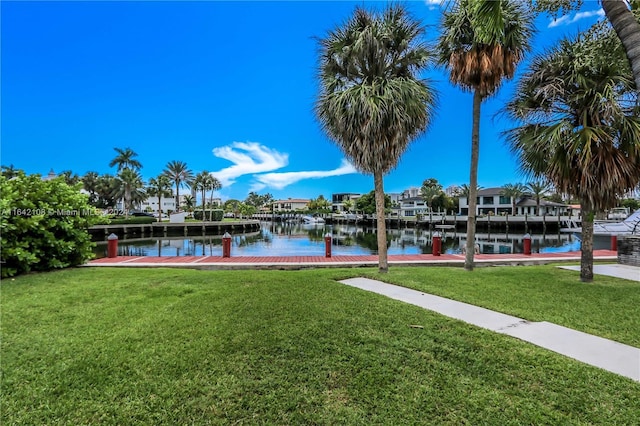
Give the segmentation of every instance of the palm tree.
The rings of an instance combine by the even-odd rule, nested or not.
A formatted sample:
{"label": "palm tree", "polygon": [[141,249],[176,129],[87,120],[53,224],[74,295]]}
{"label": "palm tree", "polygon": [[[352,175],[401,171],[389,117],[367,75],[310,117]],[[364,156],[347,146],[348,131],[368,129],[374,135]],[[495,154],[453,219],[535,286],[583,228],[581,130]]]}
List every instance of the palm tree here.
{"label": "palm tree", "polygon": [[637,16],[627,7],[627,3],[623,0],[601,0],[602,7],[608,20],[611,24],[624,47],[635,81],[636,89],[640,92],[640,47],[640,22]]}
{"label": "palm tree", "polygon": [[163,174],[161,174],[155,178],[151,178],[148,183],[147,193],[151,196],[155,196],[158,197],[158,222],[162,221],[162,216],[163,212],[162,207],[162,197],[172,196],[171,189],[171,183],[168,177]]}
{"label": "palm tree", "polygon": [[97,202],[97,193],[99,182],[99,177],[98,173],[93,171],[88,171],[81,179],[84,188],[89,194],[89,203],[93,205]]}
{"label": "palm tree", "polygon": [[163,173],[175,184],[176,190],[176,211],[179,212],[180,210],[180,196],[179,191],[180,187],[189,182],[193,177],[193,172],[188,168],[186,163],[181,161],[170,161],[167,165]]}
{"label": "palm tree", "polygon": [[19,172],[19,170],[15,168],[13,164],[8,165],[10,166],[1,166],[2,174],[4,176],[9,180],[13,178],[14,177],[18,176]]}
{"label": "palm tree", "polygon": [[195,176],[190,182],[190,187],[196,191],[201,191],[202,197],[202,217],[203,223],[205,220],[206,195],[206,191],[210,189],[212,185],[212,181],[213,177],[211,175],[208,171],[202,171]]}
{"label": "palm tree", "polygon": [[385,197],[383,185],[383,176],[396,166],[402,154],[412,140],[424,132],[430,123],[435,102],[435,95],[430,82],[416,77],[432,61],[432,54],[421,40],[424,29],[400,6],[391,6],[379,13],[369,12],[357,7],[354,14],[344,26],[328,33],[325,39],[320,40],[320,92],[316,105],[316,113],[324,130],[337,144],[358,170],[373,175],[376,201],[377,232],[379,271],[383,273],[388,271],[386,227],[385,220]]}
{"label": "palm tree", "polygon": [[74,186],[80,182],[81,182],[81,178],[70,170],[63,170],[58,176],[63,178],[66,184],[70,186]]}
{"label": "palm tree", "polygon": [[552,186],[545,180],[536,180],[538,181],[529,182],[526,187],[530,194],[535,198],[536,202],[536,216],[539,216],[540,212],[540,207],[541,199],[550,191]]}
{"label": "palm tree", "polygon": [[434,178],[430,178],[425,180],[424,180],[420,189],[420,194],[423,199],[428,205],[430,214],[433,212],[433,205],[434,201],[444,195],[443,186]]}
{"label": "palm tree", "polygon": [[[469,198],[471,191],[470,186],[467,184],[462,184],[459,189],[458,192],[459,196],[467,197],[467,199]],[[476,194],[484,187],[477,185],[476,186],[476,191],[475,189]]]}
{"label": "palm tree", "polygon": [[125,217],[128,217],[130,209],[133,209],[133,201],[140,201],[144,199],[143,182],[142,178],[138,172],[129,168],[124,168],[117,176],[116,178],[119,184],[115,191],[114,196],[119,199],[124,199],[124,203]]}
{"label": "palm tree", "polygon": [[551,51],[534,59],[528,71],[519,84],[516,96],[506,108],[512,118],[522,125],[507,132],[508,141],[519,158],[524,171],[537,178],[547,178],[559,191],[579,198],[583,215],[582,230],[581,281],[593,281],[593,220],[595,213],[615,206],[619,196],[636,187],[640,181],[640,104],[631,72],[621,44],[613,32],[597,24],[589,31],[573,40],[564,40]]}
{"label": "palm tree", "polygon": [[213,203],[214,195],[215,191],[220,191],[218,190],[222,189],[222,185],[220,181],[214,176],[210,173],[210,184],[209,188],[211,192],[210,197],[210,203],[213,208]]}
{"label": "palm tree", "polygon": [[109,167],[117,166],[117,171],[119,172],[126,168],[134,170],[140,170],[142,167],[141,163],[135,158],[139,155],[132,150],[133,149],[127,148],[123,149],[119,148],[113,148],[117,152],[117,156],[110,161]]}
{"label": "palm tree", "polygon": [[345,210],[349,213],[351,212],[355,204],[353,200],[351,199],[346,199],[342,202],[343,206],[344,210]]}
{"label": "palm tree", "polygon": [[440,56],[438,61],[449,69],[451,82],[465,90],[473,92],[473,119],[471,141],[469,208],[467,227],[467,243],[465,261],[465,270],[472,270],[474,265],[475,226],[477,199],[477,175],[479,151],[479,137],[480,111],[482,101],[496,92],[505,77],[512,78],[517,65],[529,49],[529,40],[533,32],[532,16],[522,3],[516,0],[458,0],[450,11],[445,11],[442,23],[442,33],[438,44]]}
{"label": "palm tree", "polygon": [[189,212],[193,212],[194,209],[196,204],[196,201],[193,196],[189,195],[188,195],[184,197],[184,205],[187,211]]}
{"label": "palm tree", "polygon": [[[640,91],[640,49],[637,48],[640,46],[640,0],[600,0],[607,19],[613,27],[619,39],[622,43],[635,80],[636,90]],[[536,0],[535,5],[536,10],[550,12],[555,16],[560,12],[566,12],[577,9],[583,4],[582,0]]]}
{"label": "palm tree", "polygon": [[96,207],[103,208],[115,208],[115,203],[114,195],[118,190],[119,184],[117,179],[113,176],[108,174],[104,174],[99,176],[96,188],[97,202],[96,200]]}
{"label": "palm tree", "polygon": [[516,215],[516,206],[517,200],[525,194],[527,189],[526,186],[520,183],[516,183],[514,184],[505,184],[502,188],[501,195],[506,197],[510,197],[512,202],[512,215]]}

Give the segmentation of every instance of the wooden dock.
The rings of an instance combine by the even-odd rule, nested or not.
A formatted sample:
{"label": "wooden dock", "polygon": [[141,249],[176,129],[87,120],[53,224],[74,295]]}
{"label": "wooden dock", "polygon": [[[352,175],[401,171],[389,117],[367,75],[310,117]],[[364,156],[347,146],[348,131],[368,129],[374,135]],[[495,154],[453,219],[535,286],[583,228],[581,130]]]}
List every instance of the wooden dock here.
{"label": "wooden dock", "polygon": [[143,236],[157,237],[164,236],[214,235],[219,234],[221,235],[228,231],[230,234],[239,233],[254,232],[260,230],[260,222],[257,220],[246,220],[242,221],[191,222],[178,223],[160,222],[156,222],[149,224],[131,224],[121,225],[117,224],[101,225],[96,225],[89,228],[89,232],[95,240],[105,239],[112,233],[120,237]]}

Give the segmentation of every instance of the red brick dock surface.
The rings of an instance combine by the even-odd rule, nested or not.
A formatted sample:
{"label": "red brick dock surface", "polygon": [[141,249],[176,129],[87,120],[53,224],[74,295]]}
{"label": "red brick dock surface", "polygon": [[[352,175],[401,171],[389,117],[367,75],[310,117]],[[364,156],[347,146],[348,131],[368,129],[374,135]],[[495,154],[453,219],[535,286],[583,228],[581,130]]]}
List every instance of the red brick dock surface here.
{"label": "red brick dock surface", "polygon": [[[218,256],[120,256],[113,258],[103,258],[90,261],[84,266],[99,267],[174,267],[198,269],[233,269],[262,268],[295,269],[303,267],[341,267],[374,266],[378,265],[378,255],[351,255],[349,256],[334,256],[329,258],[322,256],[234,256],[226,258]],[[579,251],[562,253],[534,253],[530,255],[518,254],[476,254],[474,259],[477,266],[500,265],[527,265],[542,264],[554,262],[579,262],[581,254]],[[464,254],[443,254],[439,256],[434,256],[430,254],[418,254],[414,255],[388,255],[389,265],[460,266],[464,265]],[[594,250],[594,260],[617,261],[617,252],[608,250]]]}

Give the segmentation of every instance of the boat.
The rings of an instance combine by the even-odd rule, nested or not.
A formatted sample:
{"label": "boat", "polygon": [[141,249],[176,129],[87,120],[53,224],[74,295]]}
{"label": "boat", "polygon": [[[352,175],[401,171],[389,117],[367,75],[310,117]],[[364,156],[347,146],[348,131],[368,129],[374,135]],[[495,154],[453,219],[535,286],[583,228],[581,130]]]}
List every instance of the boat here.
{"label": "boat", "polygon": [[325,222],[324,218],[311,216],[306,215],[308,216],[302,216],[302,222],[305,224],[324,224]]}
{"label": "boat", "polygon": [[[640,209],[639,209],[622,221],[594,221],[593,236],[612,236],[635,235],[640,235]],[[582,227],[573,223],[569,227],[561,229],[561,232],[568,232],[576,234],[582,234]]]}

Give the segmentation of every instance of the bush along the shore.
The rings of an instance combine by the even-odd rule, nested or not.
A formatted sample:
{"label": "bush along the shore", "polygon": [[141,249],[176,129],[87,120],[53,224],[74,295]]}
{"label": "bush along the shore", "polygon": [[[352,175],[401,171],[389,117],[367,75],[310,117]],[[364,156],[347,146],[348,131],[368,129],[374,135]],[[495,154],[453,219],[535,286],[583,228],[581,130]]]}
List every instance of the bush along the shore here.
{"label": "bush along the shore", "polygon": [[28,176],[21,172],[16,176],[10,179],[0,175],[0,191],[2,195],[0,202],[0,228],[2,248],[1,257],[1,274],[3,278],[31,271],[42,271],[79,265],[92,257],[92,241],[86,228],[100,222],[100,212],[88,204],[88,197],[80,192],[80,183],[76,186],[68,186],[62,178],[43,181],[38,174]]}
{"label": "bush along the shore", "polygon": [[[215,209],[211,210],[205,210],[205,221],[222,221],[223,219],[224,211],[221,209]],[[194,219],[198,220],[202,220],[203,216],[203,212],[196,210],[193,213]]]}

